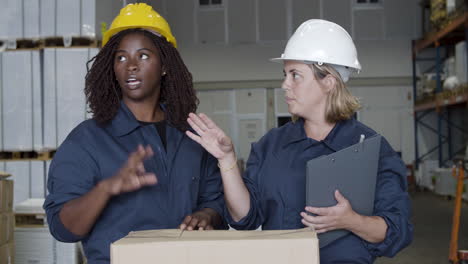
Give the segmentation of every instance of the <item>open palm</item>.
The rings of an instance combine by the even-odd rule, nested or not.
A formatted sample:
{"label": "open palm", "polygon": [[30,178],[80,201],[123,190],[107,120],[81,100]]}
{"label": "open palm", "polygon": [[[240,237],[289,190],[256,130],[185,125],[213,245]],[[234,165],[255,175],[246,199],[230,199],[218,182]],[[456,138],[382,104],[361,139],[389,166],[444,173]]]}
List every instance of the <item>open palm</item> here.
{"label": "open palm", "polygon": [[187,136],[198,143],[217,159],[221,159],[231,152],[233,151],[232,140],[225,134],[223,130],[218,127],[209,117],[204,114],[198,114],[190,113],[187,120],[189,124],[198,135],[195,134],[190,131],[186,131]]}

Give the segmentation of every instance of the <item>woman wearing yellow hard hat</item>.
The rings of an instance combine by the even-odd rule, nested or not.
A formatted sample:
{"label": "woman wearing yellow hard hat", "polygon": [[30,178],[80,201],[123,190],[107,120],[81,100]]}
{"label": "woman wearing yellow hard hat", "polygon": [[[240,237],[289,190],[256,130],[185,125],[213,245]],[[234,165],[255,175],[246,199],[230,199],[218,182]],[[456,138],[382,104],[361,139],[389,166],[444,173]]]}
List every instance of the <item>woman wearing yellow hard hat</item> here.
{"label": "woman wearing yellow hard hat", "polygon": [[59,240],[69,242],[82,241],[89,263],[109,263],[110,244],[134,230],[171,228],[196,229],[210,229],[224,227],[221,215],[223,208],[221,181],[216,159],[183,133],[189,128],[186,118],[190,112],[196,111],[198,102],[192,83],[192,77],[182,60],[176,48],[176,41],[166,21],[147,4],[131,4],[123,8],[103,37],[103,48],[88,64],[92,63],[86,76],[85,92],[93,117],[77,126],[59,148],[51,164],[48,181],[49,194],[44,204],[51,233]]}
{"label": "woman wearing yellow hard hat", "polygon": [[[252,147],[245,174],[240,176],[231,139],[210,119],[205,115],[190,114],[189,123],[197,133],[187,132],[188,136],[203,146],[218,159],[223,182],[229,225],[237,229],[257,229],[260,225],[264,229],[294,229],[311,226],[319,233],[320,251],[320,263],[371,263],[379,256],[392,257],[412,241],[413,227],[410,221],[410,201],[406,186],[406,168],[398,155],[384,138],[380,143],[380,154],[375,158],[376,178],[375,183],[356,181],[360,177],[351,171],[342,177],[347,179],[345,184],[365,186],[371,196],[365,202],[371,201],[369,208],[371,212],[364,214],[356,212],[355,208],[336,186],[326,171],[309,171],[322,182],[329,182],[331,186],[320,186],[329,192],[324,195],[323,200],[328,200],[330,207],[317,207],[313,204],[306,204],[306,164],[310,160],[340,151],[360,142],[361,138],[375,137],[377,133],[352,117],[360,106],[358,101],[347,89],[345,84],[352,72],[358,72],[361,68],[353,40],[341,26],[329,21],[313,19],[303,23],[289,40],[281,57],[272,60],[283,63],[284,80],[282,85],[289,111],[293,117],[293,121],[270,131]],[[333,232],[327,234],[329,239],[322,239],[322,233]],[[368,164],[357,164],[358,168]]]}

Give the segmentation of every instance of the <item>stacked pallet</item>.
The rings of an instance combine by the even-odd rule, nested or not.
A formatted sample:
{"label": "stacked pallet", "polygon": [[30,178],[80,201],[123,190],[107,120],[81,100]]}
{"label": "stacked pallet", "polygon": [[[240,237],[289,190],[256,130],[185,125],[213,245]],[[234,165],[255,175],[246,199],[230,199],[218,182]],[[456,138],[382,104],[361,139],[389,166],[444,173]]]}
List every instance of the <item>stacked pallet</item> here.
{"label": "stacked pallet", "polygon": [[32,263],[39,264],[73,264],[80,263],[79,258],[77,243],[63,243],[55,240],[50,233],[47,226],[45,213],[43,207],[44,199],[34,199],[29,199],[15,206],[15,210],[16,226],[14,232],[14,238],[16,243],[15,258],[16,264],[28,264]]}

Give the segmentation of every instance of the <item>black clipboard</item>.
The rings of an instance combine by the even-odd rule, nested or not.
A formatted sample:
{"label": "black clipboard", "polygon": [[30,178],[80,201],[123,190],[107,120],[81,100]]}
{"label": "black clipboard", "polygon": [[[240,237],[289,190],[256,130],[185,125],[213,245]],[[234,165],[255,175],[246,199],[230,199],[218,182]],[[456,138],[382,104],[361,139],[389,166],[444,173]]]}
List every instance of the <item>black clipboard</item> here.
{"label": "black clipboard", "polygon": [[[373,211],[376,180],[377,176],[381,141],[381,136],[377,135],[361,142],[326,156],[322,156],[307,162],[306,169],[306,205],[316,207],[329,207],[337,204],[334,195],[334,191],[338,189],[343,196],[349,200],[354,211],[363,215],[372,215]],[[318,235],[320,247],[321,249],[337,239],[350,233],[346,230],[333,230]]]}

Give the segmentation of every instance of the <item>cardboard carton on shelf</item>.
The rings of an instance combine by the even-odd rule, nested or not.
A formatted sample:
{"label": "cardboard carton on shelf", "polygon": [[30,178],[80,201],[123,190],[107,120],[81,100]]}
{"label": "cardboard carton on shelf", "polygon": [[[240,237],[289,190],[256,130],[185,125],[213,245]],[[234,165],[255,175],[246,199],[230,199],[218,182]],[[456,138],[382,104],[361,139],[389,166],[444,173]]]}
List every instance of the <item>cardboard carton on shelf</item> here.
{"label": "cardboard carton on shelf", "polygon": [[132,232],[125,237],[111,244],[111,264],[117,264],[138,263],[142,264],[155,262],[169,264],[208,264],[212,263],[239,264],[267,263],[271,264],[296,263],[319,264],[319,248],[317,236],[314,230],[306,228],[295,230],[255,231],[221,231],[217,230],[205,231],[181,231],[177,229],[153,230]]}
{"label": "cardboard carton on shelf", "polygon": [[13,208],[13,181],[11,180],[0,180],[0,213],[3,213],[12,212]]}

